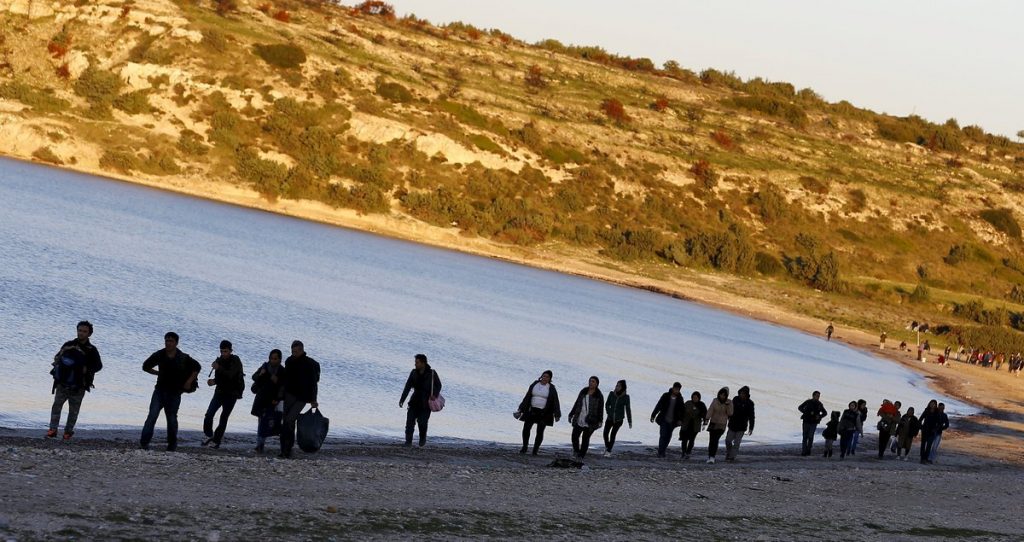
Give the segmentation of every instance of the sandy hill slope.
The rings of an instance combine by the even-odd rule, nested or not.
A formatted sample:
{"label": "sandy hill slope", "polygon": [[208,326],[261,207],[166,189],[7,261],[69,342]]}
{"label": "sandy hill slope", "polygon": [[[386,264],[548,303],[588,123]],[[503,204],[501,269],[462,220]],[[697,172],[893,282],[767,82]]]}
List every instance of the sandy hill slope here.
{"label": "sandy hill slope", "polygon": [[1024,147],[975,127],[880,115],[845,103],[826,103],[811,90],[708,70],[698,75],[672,63],[657,69],[648,60],[620,57],[595,47],[571,47],[552,41],[527,45],[504,33],[460,24],[437,27],[413,17],[394,19],[372,2],[361,10],[310,2],[0,0],[0,153],[200,195],[633,284],[645,285],[745,308],[762,298],[772,306],[869,329],[896,329],[912,318],[954,324],[947,338],[1018,348],[1024,299],[1020,220],[1024,218]]}

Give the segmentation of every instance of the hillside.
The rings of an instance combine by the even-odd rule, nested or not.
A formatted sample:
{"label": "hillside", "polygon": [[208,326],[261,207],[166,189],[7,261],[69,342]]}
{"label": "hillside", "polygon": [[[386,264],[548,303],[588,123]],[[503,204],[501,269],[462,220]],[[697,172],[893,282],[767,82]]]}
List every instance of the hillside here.
{"label": "hillside", "polygon": [[887,329],[894,339],[911,319],[951,325],[961,339],[974,346],[1023,350],[1024,275],[1020,221],[1024,219],[1024,146],[974,127],[881,115],[846,103],[828,104],[811,90],[708,70],[697,75],[672,62],[659,69],[647,60],[619,57],[594,47],[569,47],[553,41],[530,45],[501,32],[459,24],[437,27],[413,17],[394,19],[379,2],[358,10],[310,2],[180,1],[165,0],[52,2],[0,0],[0,153],[524,262],[690,295],[694,289],[720,294],[869,330]]}

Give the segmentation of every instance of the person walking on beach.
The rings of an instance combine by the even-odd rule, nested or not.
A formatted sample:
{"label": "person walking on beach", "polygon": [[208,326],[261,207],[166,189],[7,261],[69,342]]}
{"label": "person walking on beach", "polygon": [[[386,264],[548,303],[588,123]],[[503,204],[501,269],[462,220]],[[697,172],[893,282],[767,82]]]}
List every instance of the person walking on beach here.
{"label": "person walking on beach", "polygon": [[681,395],[681,383],[675,382],[668,392],[663,393],[651,414],[651,422],[658,424],[660,431],[657,456],[665,459],[668,446],[676,427],[681,426],[683,418],[683,407],[684,401]]}
{"label": "person walking on beach", "polygon": [[285,372],[287,376],[284,382],[284,401],[282,427],[282,432],[280,438],[281,452],[279,457],[284,459],[291,458],[296,436],[296,421],[308,403],[312,408],[317,408],[318,385],[321,369],[318,362],[306,354],[303,343],[298,340],[293,340],[291,347],[291,354],[285,362]]}
{"label": "person walking on beach", "polygon": [[822,419],[828,414],[820,400],[820,391],[814,391],[811,398],[804,401],[797,409],[801,412],[802,428],[802,456],[810,456],[817,427]]}
{"label": "person walking on beach", "polygon": [[514,417],[523,421],[522,442],[521,454],[526,455],[533,425],[537,426],[536,438],[533,446],[532,455],[536,456],[542,443],[545,428],[553,425],[561,418],[560,404],[556,388],[551,382],[553,375],[552,371],[546,369],[537,381],[531,384]]}
{"label": "person walking on beach", "polygon": [[949,419],[945,412],[945,404],[940,402],[937,406],[938,416],[938,424],[935,431],[931,448],[928,458],[928,463],[931,464],[935,462],[937,455],[938,449],[942,439],[943,432],[949,428]]}
{"label": "person walking on beach", "polygon": [[834,327],[832,322],[830,322],[825,331],[827,340],[829,343],[834,332]]}
{"label": "person walking on beach", "polygon": [[880,350],[884,350],[887,337],[887,336],[886,332],[882,331],[880,335],[879,340],[879,348]]}
{"label": "person walking on beach", "polygon": [[880,419],[877,426],[879,432],[878,441],[878,458],[883,459],[885,451],[889,446],[890,437],[895,431],[900,419],[900,413],[898,408],[891,402],[887,399],[884,399],[876,414]]}
{"label": "person walking on beach", "polygon": [[914,439],[920,431],[920,423],[918,419],[915,415],[915,411],[913,407],[909,407],[906,414],[903,415],[897,428],[897,458],[904,461],[908,458]]}
{"label": "person walking on beach", "polygon": [[683,417],[680,430],[681,452],[683,460],[688,460],[691,454],[695,443],[696,437],[704,428],[705,420],[707,416],[707,407],[701,399],[701,394],[695,390],[691,395],[691,399],[683,404]]}
{"label": "person walking on beach", "polygon": [[[269,353],[268,360],[252,376],[253,383],[252,390],[256,394],[250,413],[258,418],[256,452],[260,453],[264,452],[265,440],[269,437],[275,423],[280,425],[281,419],[278,408],[284,398],[285,369],[282,363],[282,352],[278,349],[274,349]],[[276,429],[279,435],[281,429],[279,425]]]}
{"label": "person walking on beach", "polygon": [[840,418],[840,411],[832,411],[830,421],[826,423],[826,428],[822,431],[822,435],[825,441],[825,449],[823,457],[830,458],[833,456],[833,448],[835,440],[838,438],[838,429]]}
{"label": "person walking on beach", "polygon": [[858,430],[853,436],[853,438],[848,455],[855,455],[860,438],[863,436],[863,424],[866,422],[868,413],[867,401],[861,398],[857,403],[858,412],[860,413],[860,422]]}
{"label": "person walking on beach", "polygon": [[630,398],[627,392],[627,384],[625,380],[621,380],[616,383],[615,388],[610,392],[605,402],[605,406],[607,417],[604,427],[603,435],[606,450],[604,456],[610,457],[614,445],[618,430],[622,426],[624,419],[628,422],[629,427],[632,428],[632,416],[631,411]]}
{"label": "person walking on beach", "polygon": [[728,398],[729,394],[729,387],[724,387],[719,390],[715,399],[711,401],[706,418],[709,437],[708,458],[707,463],[714,464],[720,439],[725,432],[728,424],[729,419],[733,414],[733,402]]}
{"label": "person walking on beach", "polygon": [[587,454],[592,433],[602,425],[604,414],[604,398],[599,388],[599,380],[597,376],[590,376],[588,385],[580,391],[568,418],[572,426],[571,442],[576,460],[582,462]]}
{"label": "person walking on beach", "polygon": [[938,428],[941,424],[941,420],[938,410],[937,401],[933,399],[927,405],[920,418],[920,432],[921,436],[920,455],[920,462],[924,464],[932,463],[929,459],[931,449],[934,443],[934,438]]}
{"label": "person walking on beach", "polygon": [[94,375],[102,369],[102,362],[98,350],[90,341],[94,326],[88,321],[80,321],[76,326],[76,338],[65,342],[54,357],[51,374],[54,378],[51,392],[54,396],[48,430],[46,434],[46,438],[56,438],[64,404],[68,403],[68,414],[64,429],[63,440],[67,441],[72,438],[84,396],[93,387]]}
{"label": "person walking on beach", "polygon": [[201,370],[201,365],[187,354],[178,349],[179,336],[173,332],[167,332],[165,336],[165,347],[151,354],[142,365],[143,371],[158,376],[151,399],[148,415],[143,427],[140,439],[140,448],[147,450],[152,439],[157,419],[162,409],[165,416],[167,427],[167,451],[175,451],[177,446],[178,414],[182,394],[195,391],[198,375]]}
{"label": "person walking on beach", "polygon": [[[202,442],[202,446],[211,446],[215,448],[219,448],[226,430],[227,422],[234,408],[236,401],[242,397],[245,389],[244,372],[240,358],[232,353],[233,348],[230,341],[222,340],[220,344],[220,356],[211,364],[215,375],[206,382],[210,386],[216,386],[204,418],[203,429],[206,439]],[[218,409],[222,411],[215,431],[213,427],[213,421]]]}
{"label": "person walking on beach", "polygon": [[846,409],[842,414],[838,426],[838,431],[840,435],[840,460],[844,459],[850,452],[854,437],[862,428],[862,422],[858,405],[856,401],[851,401]]}
{"label": "person walking on beach", "polygon": [[440,379],[428,363],[427,357],[423,354],[415,354],[414,359],[414,367],[411,371],[405,385],[398,405],[402,408],[411,390],[413,395],[409,400],[405,431],[405,447],[412,447],[414,430],[418,425],[419,435],[418,446],[422,447],[426,444],[428,423],[431,412],[428,401],[440,394],[442,386]]}
{"label": "person walking on beach", "polygon": [[750,391],[748,386],[743,386],[738,391],[738,395],[732,399],[733,413],[729,419],[725,438],[726,450],[726,461],[730,462],[735,460],[744,434],[752,435],[755,421],[755,412],[754,403],[750,398]]}

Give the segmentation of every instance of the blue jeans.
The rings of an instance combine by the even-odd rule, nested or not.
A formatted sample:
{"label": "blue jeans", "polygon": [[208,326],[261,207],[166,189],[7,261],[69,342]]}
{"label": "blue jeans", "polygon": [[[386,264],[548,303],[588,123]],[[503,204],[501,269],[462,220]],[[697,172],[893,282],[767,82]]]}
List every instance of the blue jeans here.
{"label": "blue jeans", "polygon": [[675,422],[671,423],[662,421],[659,425],[660,430],[658,452],[658,457],[665,457],[666,455],[668,446],[672,438],[674,432],[677,426]]}
{"label": "blue jeans", "polygon": [[849,455],[855,455],[857,447],[862,432],[855,431],[853,435],[849,450]]}
{"label": "blue jeans", "polygon": [[802,424],[802,454],[806,456],[812,454],[813,442],[818,425],[819,424],[813,422],[805,421]]}
{"label": "blue jeans", "polygon": [[172,451],[176,450],[178,425],[177,416],[181,400],[181,392],[172,392],[155,389],[152,396],[148,415],[143,428],[140,440],[140,446],[147,449],[152,439],[156,421],[162,409],[164,412],[167,425],[167,450]]}
{"label": "blue jeans", "polygon": [[[221,442],[226,429],[227,422],[237,400],[234,395],[217,394],[215,393],[212,398],[204,418],[204,424],[203,428],[205,436],[212,439],[218,446]],[[218,409],[222,410],[215,432],[213,428],[213,419]]]}
{"label": "blue jeans", "polygon": [[942,433],[938,431],[933,438],[931,448],[928,456],[928,460],[934,462],[935,458],[936,458],[938,449],[942,439]]}

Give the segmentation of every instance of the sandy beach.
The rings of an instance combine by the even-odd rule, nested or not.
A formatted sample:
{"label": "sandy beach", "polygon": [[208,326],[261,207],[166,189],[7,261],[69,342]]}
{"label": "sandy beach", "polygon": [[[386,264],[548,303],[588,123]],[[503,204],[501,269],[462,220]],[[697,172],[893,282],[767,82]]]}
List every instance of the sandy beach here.
{"label": "sandy beach", "polygon": [[254,454],[250,436],[229,434],[220,451],[199,447],[199,434],[185,433],[176,453],[137,450],[135,431],[81,431],[72,443],[43,440],[35,432],[0,430],[0,478],[3,486],[0,534],[12,540],[83,539],[240,540],[271,536],[287,540],[391,539],[430,536],[446,539],[491,538],[602,539],[845,540],[1019,540],[1020,523],[1015,504],[1024,473],[1020,466],[961,453],[945,442],[936,465],[875,458],[872,434],[865,436],[858,455],[842,460],[799,456],[798,446],[743,447],[736,463],[705,465],[702,455],[707,436],[700,438],[692,460],[684,462],[674,453],[659,461],[650,447],[623,447],[611,458],[593,457],[582,470],[548,467],[552,459],[568,454],[563,443],[550,443],[538,457],[520,456],[514,446],[473,443],[428,444],[424,449],[405,449],[396,443],[329,441],[321,452],[284,460]]}

